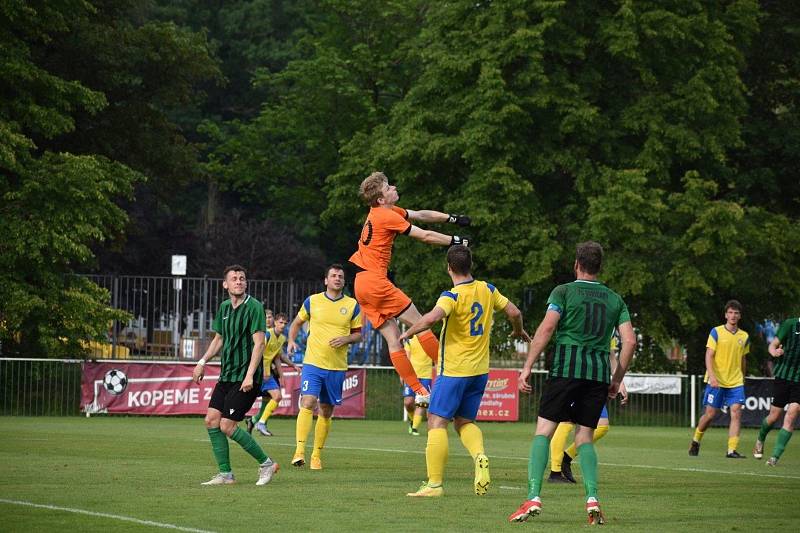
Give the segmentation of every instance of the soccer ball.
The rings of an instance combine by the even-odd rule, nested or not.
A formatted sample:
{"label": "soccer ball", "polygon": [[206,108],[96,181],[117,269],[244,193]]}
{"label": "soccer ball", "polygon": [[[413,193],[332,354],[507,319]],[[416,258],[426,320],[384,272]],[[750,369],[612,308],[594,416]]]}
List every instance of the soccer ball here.
{"label": "soccer ball", "polygon": [[126,375],[120,370],[116,369],[112,369],[105,374],[103,382],[103,385],[107,391],[114,395],[119,395],[126,389],[128,382]]}

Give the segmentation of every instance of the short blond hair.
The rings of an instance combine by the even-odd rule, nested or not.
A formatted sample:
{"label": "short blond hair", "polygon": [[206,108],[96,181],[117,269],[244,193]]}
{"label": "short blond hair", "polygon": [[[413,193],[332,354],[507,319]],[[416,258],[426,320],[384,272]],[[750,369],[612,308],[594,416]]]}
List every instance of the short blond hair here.
{"label": "short blond hair", "polygon": [[378,199],[382,197],[383,193],[383,185],[388,182],[388,178],[381,171],[375,171],[362,181],[359,190],[359,194],[367,204],[373,207],[378,206]]}

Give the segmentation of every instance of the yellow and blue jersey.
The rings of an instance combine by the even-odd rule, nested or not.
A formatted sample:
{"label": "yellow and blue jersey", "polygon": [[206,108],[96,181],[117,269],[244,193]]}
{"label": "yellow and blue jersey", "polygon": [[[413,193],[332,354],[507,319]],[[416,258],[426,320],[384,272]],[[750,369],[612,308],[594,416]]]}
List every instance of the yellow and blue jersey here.
{"label": "yellow and blue jersey", "polygon": [[504,309],[509,301],[491,284],[478,280],[471,280],[458,284],[450,290],[442,293],[435,305],[445,312],[444,324],[440,336],[439,374],[444,376],[465,377],[489,373],[489,343],[494,311]]}
{"label": "yellow and blue jersey", "polygon": [[[713,368],[720,387],[730,388],[744,385],[744,376],[742,370],[742,360],[750,351],[749,335],[741,329],[737,329],[736,333],[732,333],[726,329],[725,325],[721,325],[712,329],[709,335],[706,346],[714,350]],[[703,380],[708,381],[707,371]]]}
{"label": "yellow and blue jersey", "polygon": [[305,355],[303,362],[327,370],[347,370],[347,355],[349,344],[335,349],[328,344],[332,338],[350,335],[353,330],[360,330],[362,323],[360,307],[354,298],[344,295],[334,300],[328,297],[327,293],[323,292],[307,297],[298,313],[301,320],[309,322],[309,333]]}
{"label": "yellow and blue jersey", "polygon": [[423,379],[431,379],[433,375],[433,368],[432,361],[421,345],[416,335],[414,335],[406,347],[406,349],[410,361],[418,378]]}
{"label": "yellow and blue jersey", "polygon": [[281,351],[283,346],[286,342],[287,338],[283,333],[279,334],[275,333],[274,328],[270,329],[267,329],[265,336],[266,340],[263,356],[264,368],[268,370],[272,361],[278,356]]}

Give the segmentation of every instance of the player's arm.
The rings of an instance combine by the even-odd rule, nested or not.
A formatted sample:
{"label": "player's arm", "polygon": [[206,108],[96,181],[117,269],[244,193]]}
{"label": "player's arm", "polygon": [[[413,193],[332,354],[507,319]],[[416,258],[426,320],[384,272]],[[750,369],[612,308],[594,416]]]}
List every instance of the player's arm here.
{"label": "player's arm", "polygon": [[[621,397],[621,405],[627,404],[628,400],[628,394],[627,389],[623,381],[619,383],[619,388],[618,392]],[[618,360],[614,352],[609,352],[609,360],[612,376],[615,372],[618,365]]]}
{"label": "player's arm", "polygon": [[470,226],[471,220],[467,215],[449,214],[431,210],[406,210],[406,211],[408,219],[416,222],[431,223],[443,223],[447,222],[456,224],[462,227]]}
{"label": "player's arm", "polygon": [[193,371],[192,379],[195,383],[199,383],[203,378],[205,364],[217,355],[223,344],[223,337],[218,333],[216,333],[205,353],[197,363]]}
{"label": "player's arm", "polygon": [[247,371],[240,388],[241,391],[246,392],[250,391],[253,387],[254,375],[260,362],[262,361],[265,344],[265,338],[264,331],[257,331],[252,336],[254,344],[249,365]]}
{"label": "player's arm", "polygon": [[[620,350],[619,359],[613,369],[613,373],[609,390],[609,398],[615,398],[617,394],[624,388],[623,381],[624,376],[631,362],[636,344],[636,338],[631,321],[627,321],[618,326],[620,337]],[[623,394],[623,403],[627,402],[627,390]]]}
{"label": "player's arm", "polygon": [[715,349],[713,348],[707,348],[705,355],[705,361],[706,369],[708,376],[708,382],[710,386],[715,388],[719,386],[714,370],[713,365],[714,367]]}
{"label": "player's arm", "polygon": [[281,362],[286,364],[286,365],[291,367],[295,370],[297,370],[297,368],[293,361],[288,357],[289,356],[282,352],[278,356]]}
{"label": "player's arm", "polygon": [[416,226],[412,225],[407,234],[411,237],[427,244],[446,246],[461,244],[469,245],[470,239],[466,237],[456,236],[451,236],[430,230],[424,230]]}
{"label": "player's arm", "polygon": [[[263,372],[263,377],[265,380],[269,378],[271,374],[270,375],[270,371],[272,366],[272,360],[269,365],[264,365]],[[265,344],[269,341],[270,335],[268,329],[265,333]]]}
{"label": "player's arm", "polygon": [[776,336],[771,342],[768,347],[768,351],[772,357],[781,357],[784,353],[780,339]]}
{"label": "player's arm", "polygon": [[560,312],[552,309],[548,309],[542,321],[538,327],[531,342],[528,352],[527,358],[520,373],[518,384],[519,390],[526,393],[532,392],[532,388],[529,381],[533,365],[548,343],[556,329],[561,316]]}
{"label": "player's arm", "polygon": [[276,357],[272,362],[270,366],[274,368],[277,375],[279,381],[283,382],[283,376],[281,360],[279,357]]}
{"label": "player's arm", "polygon": [[522,315],[521,311],[510,301],[509,301],[503,310],[512,326],[512,331],[511,336],[522,340],[525,342],[531,343],[531,339],[528,333],[524,329]]}
{"label": "player's arm", "polygon": [[446,316],[445,310],[437,306],[435,306],[432,310],[421,317],[420,320],[413,324],[400,336],[399,340],[402,342],[408,340],[416,334],[431,328],[431,326],[440,321]]}
{"label": "player's arm", "polygon": [[346,336],[334,337],[329,341],[329,345],[334,348],[338,348],[346,345],[360,342],[362,338],[361,333],[361,328],[351,329],[350,334]]}
{"label": "player's arm", "polygon": [[747,361],[746,354],[744,354],[741,359],[741,367],[742,375],[745,376],[747,375],[746,370],[747,365]]}
{"label": "player's arm", "polygon": [[297,349],[297,345],[295,341],[301,327],[305,320],[298,314],[295,318],[290,326],[287,343],[287,352],[292,355]]}

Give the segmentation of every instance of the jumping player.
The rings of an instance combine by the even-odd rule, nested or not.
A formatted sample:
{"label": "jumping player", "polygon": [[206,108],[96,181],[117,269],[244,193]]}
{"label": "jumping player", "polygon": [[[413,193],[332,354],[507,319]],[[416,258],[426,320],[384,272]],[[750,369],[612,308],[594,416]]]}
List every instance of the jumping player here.
{"label": "jumping player", "polygon": [[[395,318],[410,326],[422,318],[411,299],[393,284],[388,275],[394,239],[400,233],[429,244],[443,246],[469,244],[468,237],[452,236],[421,229],[410,222],[438,223],[449,222],[463,227],[470,225],[470,218],[464,215],[454,215],[429,210],[411,211],[396,206],[399,197],[396,187],[389,184],[386,176],[381,172],[374,172],[362,182],[359,191],[361,196],[370,207],[358,244],[358,249],[349,259],[357,267],[354,286],[355,296],[365,316],[381,333],[386,341],[392,363],[403,381],[415,391],[417,405],[428,405],[430,393],[420,382],[399,339],[401,333]],[[419,341],[428,356],[436,363],[439,348],[439,342],[430,330],[426,329],[418,334]]]}

